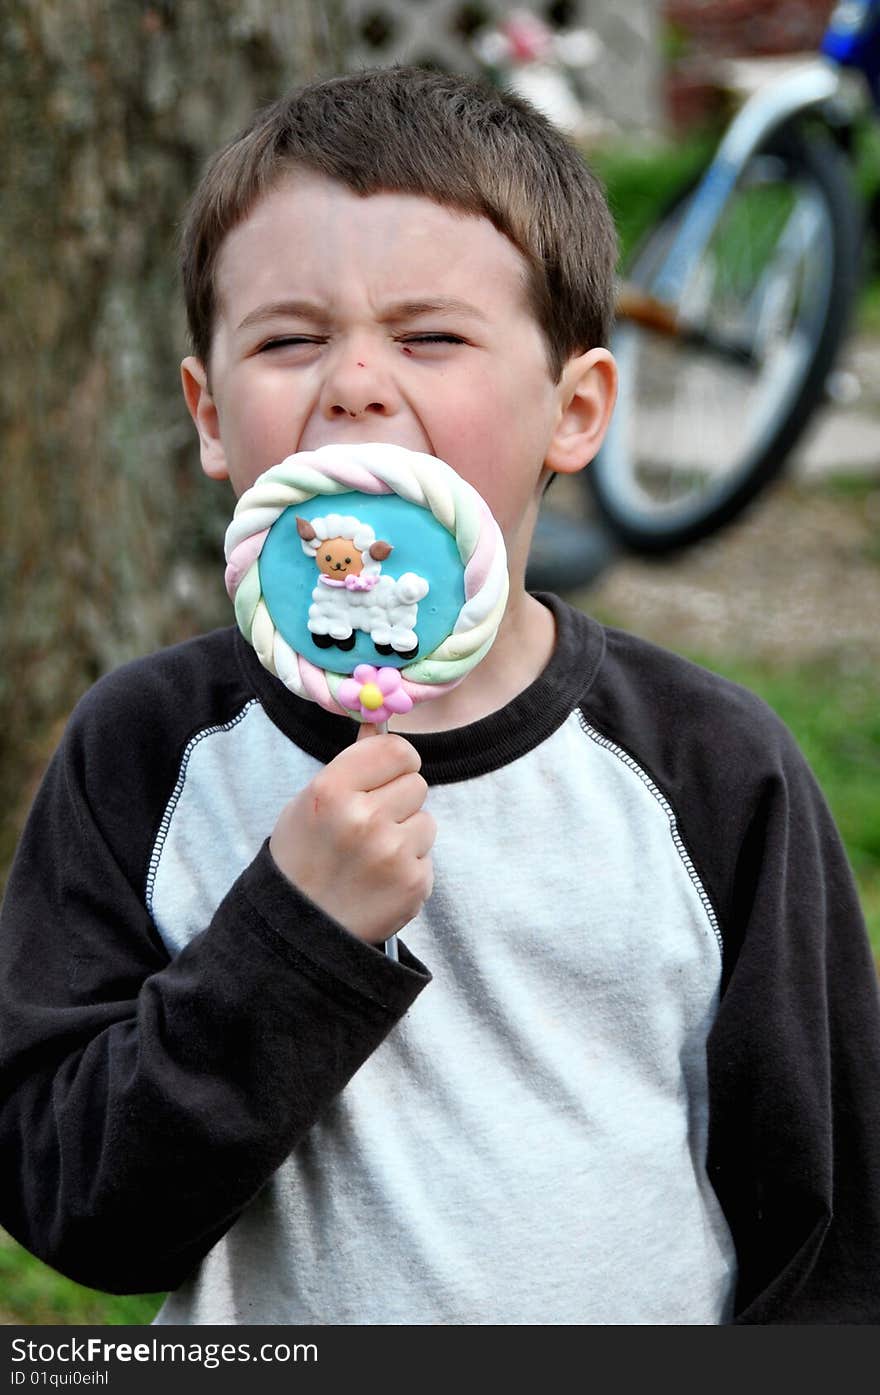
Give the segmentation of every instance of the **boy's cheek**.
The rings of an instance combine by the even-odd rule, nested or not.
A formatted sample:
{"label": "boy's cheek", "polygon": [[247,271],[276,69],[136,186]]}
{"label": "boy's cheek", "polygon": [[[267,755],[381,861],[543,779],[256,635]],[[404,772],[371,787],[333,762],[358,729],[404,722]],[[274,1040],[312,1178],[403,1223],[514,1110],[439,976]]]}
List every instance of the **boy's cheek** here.
{"label": "boy's cheek", "polygon": [[262,392],[255,385],[252,391],[245,390],[227,399],[221,413],[221,434],[226,448],[239,474],[250,474],[254,478],[298,449],[303,429],[303,414],[297,410],[290,393]]}

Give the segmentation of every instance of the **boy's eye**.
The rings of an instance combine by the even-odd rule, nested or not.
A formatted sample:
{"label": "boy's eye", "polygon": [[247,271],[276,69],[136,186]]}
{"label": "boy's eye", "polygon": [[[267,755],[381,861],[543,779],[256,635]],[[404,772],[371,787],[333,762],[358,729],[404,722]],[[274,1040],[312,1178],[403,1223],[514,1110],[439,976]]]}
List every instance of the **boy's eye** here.
{"label": "boy's eye", "polygon": [[450,333],[437,333],[411,334],[400,341],[404,344],[429,344],[440,343],[461,344],[465,342],[461,337]]}
{"label": "boy's eye", "polygon": [[259,347],[259,352],[264,352],[280,348],[293,347],[307,345],[313,345],[324,341],[304,336],[292,336],[281,336],[267,341]]}

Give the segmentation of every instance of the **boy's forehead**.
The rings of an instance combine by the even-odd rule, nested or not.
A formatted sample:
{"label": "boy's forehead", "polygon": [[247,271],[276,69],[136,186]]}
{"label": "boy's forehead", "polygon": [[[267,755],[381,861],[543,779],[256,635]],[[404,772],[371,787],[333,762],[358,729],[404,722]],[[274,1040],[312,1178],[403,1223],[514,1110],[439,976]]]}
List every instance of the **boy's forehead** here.
{"label": "boy's forehead", "polygon": [[382,191],[362,196],[338,182],[310,172],[286,176],[266,192],[227,235],[218,255],[215,286],[219,309],[236,309],[233,303],[270,289],[282,279],[310,293],[334,292],[346,274],[366,277],[376,293],[403,300],[430,292],[475,303],[510,293],[525,292],[528,269],[522,253],[488,219],[436,201],[421,194]]}

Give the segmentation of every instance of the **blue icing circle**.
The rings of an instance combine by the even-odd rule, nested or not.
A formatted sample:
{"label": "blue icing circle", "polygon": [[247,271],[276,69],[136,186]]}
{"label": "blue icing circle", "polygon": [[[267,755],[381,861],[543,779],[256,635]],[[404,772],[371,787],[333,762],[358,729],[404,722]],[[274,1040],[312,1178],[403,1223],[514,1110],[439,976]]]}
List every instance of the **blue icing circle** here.
{"label": "blue icing circle", "polygon": [[394,654],[386,655],[378,653],[369,634],[355,629],[356,643],[348,652],[335,645],[326,649],[315,644],[307,624],[314,589],[321,584],[316,560],[305,553],[296,525],[297,516],[310,520],[334,513],[353,516],[373,528],[376,538],[389,542],[394,550],[383,563],[381,574],[395,579],[410,571],[428,581],[429,591],[418,603],[415,631],[419,640],[418,659],[428,656],[451,632],[464,604],[464,567],[454,538],[434,517],[430,511],[396,495],[371,496],[354,490],[335,496],[320,495],[284,510],[270,529],[258,561],[261,591],[275,628],[292,649],[321,668],[348,675],[360,663],[401,668],[415,660]]}

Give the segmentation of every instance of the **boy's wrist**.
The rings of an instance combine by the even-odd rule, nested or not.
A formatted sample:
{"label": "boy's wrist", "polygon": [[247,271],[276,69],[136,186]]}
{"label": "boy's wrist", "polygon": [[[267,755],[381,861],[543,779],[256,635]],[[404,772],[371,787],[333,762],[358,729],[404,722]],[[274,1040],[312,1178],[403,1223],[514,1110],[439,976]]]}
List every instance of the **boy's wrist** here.
{"label": "boy's wrist", "polygon": [[399,961],[388,958],[382,945],[372,945],[357,937],[317,905],[283,873],[272,858],[268,837],[250,865],[245,869],[229,893],[244,899],[255,916],[258,933],[268,940],[275,952],[294,965],[307,970],[341,989],[353,990],[395,1014],[404,1012],[432,978],[429,969],[398,941]]}

